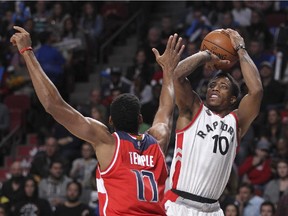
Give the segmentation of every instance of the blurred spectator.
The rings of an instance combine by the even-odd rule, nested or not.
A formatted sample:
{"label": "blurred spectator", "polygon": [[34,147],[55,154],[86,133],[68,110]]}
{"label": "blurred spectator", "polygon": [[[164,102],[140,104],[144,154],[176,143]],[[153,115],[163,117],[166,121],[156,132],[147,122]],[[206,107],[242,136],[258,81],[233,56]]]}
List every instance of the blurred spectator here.
{"label": "blurred spectator", "polygon": [[255,189],[255,193],[262,195],[264,188],[265,184],[270,180],[272,176],[271,163],[271,159],[269,155],[270,151],[271,145],[267,139],[263,138],[257,142],[257,143],[254,155],[249,156],[244,160],[243,164],[240,165],[238,171],[240,176],[242,180],[242,182],[247,182],[252,184]]}
{"label": "blurred spectator", "polygon": [[[34,28],[37,33],[44,32],[42,31],[47,31],[48,24],[48,20],[50,16],[50,13],[47,5],[50,3],[47,1],[39,0],[34,4],[35,10],[35,12],[32,12],[32,16],[34,23],[35,27]],[[33,9],[32,11],[34,11]]]}
{"label": "blurred spectator", "polygon": [[260,136],[265,136],[271,142],[272,146],[272,152],[275,148],[276,142],[277,142],[281,135],[282,129],[282,125],[280,112],[278,109],[274,108],[270,108],[267,112],[267,115],[265,123],[262,127],[261,129]]}
{"label": "blurred spectator", "polygon": [[203,14],[202,9],[196,8],[195,8],[192,14],[193,14],[193,17],[191,22],[189,23],[188,24],[185,30],[185,34],[189,39],[189,41],[196,41],[199,37],[203,29],[209,28],[211,31],[211,26],[210,22],[207,17]]}
{"label": "blurred spectator", "polygon": [[0,216],[8,216],[7,211],[4,205],[2,204],[0,204]]}
{"label": "blurred spectator", "polygon": [[241,66],[235,65],[231,70],[231,74],[234,79],[236,80],[240,87],[241,93],[240,97],[242,98],[242,97],[248,93],[248,90],[243,78],[242,73],[240,67]]}
{"label": "blurred spectator", "polygon": [[90,116],[91,114],[91,110],[93,107],[97,107],[101,113],[102,116],[106,118],[107,114],[106,112],[106,108],[102,103],[102,96],[101,89],[99,88],[93,88],[89,93],[89,99],[85,104],[81,105],[79,105],[77,109],[85,116]]}
{"label": "blurred spectator", "polygon": [[10,117],[8,108],[1,100],[0,103],[0,135],[1,141],[5,135],[9,132],[10,121]]}
{"label": "blurred spectator", "polygon": [[81,156],[80,152],[82,144],[84,141],[74,135],[62,125],[60,123],[56,122],[55,123],[52,129],[52,135],[57,141],[59,148],[60,155],[68,161],[70,167],[71,164],[73,160],[80,157]]}
{"label": "blurred spectator", "polygon": [[253,126],[250,126],[247,131],[245,135],[242,138],[240,142],[240,144],[238,148],[238,151],[236,155],[235,162],[237,166],[240,166],[245,160],[249,155],[253,154],[254,148],[253,149],[253,144],[255,140],[255,130]]}
{"label": "blurred spectator", "polygon": [[232,203],[227,205],[226,206],[224,210],[224,215],[227,216],[240,216],[239,212],[239,208],[236,204]]}
{"label": "blurred spectator", "polygon": [[139,75],[135,77],[134,78],[134,79],[130,89],[130,93],[135,95],[139,98],[141,105],[146,104],[144,103],[149,103],[152,99],[153,95],[152,94],[152,89],[151,85],[147,84],[145,80]]}
{"label": "blurred spectator", "polygon": [[154,72],[154,68],[150,66],[147,60],[146,55],[146,54],[144,50],[141,49],[137,51],[134,59],[134,63],[130,66],[129,66],[127,70],[126,77],[128,79],[132,82],[133,81],[135,77],[141,76],[144,81],[148,84],[150,84]]}
{"label": "blurred spectator", "polygon": [[264,200],[263,198],[255,194],[254,191],[253,185],[252,185],[248,183],[242,183],[239,187],[237,196],[236,197],[237,202],[239,207],[240,215],[245,216],[258,216],[259,214],[260,207]]}
{"label": "blurred spectator", "polygon": [[151,125],[152,125],[154,117],[158,109],[159,103],[159,99],[161,91],[162,79],[154,79],[151,81],[152,91],[152,98],[150,102],[146,103],[141,106],[141,112],[143,116],[143,121],[148,124]]}
{"label": "blurred spectator", "polygon": [[98,53],[99,45],[100,40],[103,33],[104,23],[102,15],[97,10],[97,2],[86,2],[83,7],[83,11],[79,19],[79,29],[81,29],[85,34],[89,49],[88,51],[88,55],[90,55],[94,57],[97,57]]}
{"label": "blurred spectator", "polygon": [[174,25],[172,16],[167,15],[163,15],[165,16],[161,17],[161,43],[165,45],[166,45],[168,40],[169,36],[174,34],[177,31],[174,29]]}
{"label": "blurred spectator", "polygon": [[263,88],[263,96],[261,105],[262,105],[261,109],[262,111],[272,105],[278,105],[282,103],[284,98],[284,89],[281,83],[278,81],[274,79],[273,67],[270,63],[265,61],[261,63],[259,70],[260,75],[262,80]]}
{"label": "blurred spectator", "polygon": [[32,18],[28,18],[30,19],[26,19],[23,25],[23,28],[28,32],[29,32],[31,38],[32,44],[33,47],[36,48],[41,44],[38,43],[40,43],[39,41],[38,34],[35,30],[34,26],[35,26],[34,22]]}
{"label": "blurred spectator", "polygon": [[274,178],[268,182],[266,186],[264,191],[263,198],[268,201],[270,201],[274,204],[277,205],[278,202],[281,197],[284,193],[284,192],[288,191],[288,162],[285,160],[279,160],[276,165],[276,174]]}
{"label": "blurred spectator", "polygon": [[99,121],[103,123],[103,124],[107,124],[108,122],[108,120],[105,115],[104,117],[101,111],[98,107],[94,106],[96,107],[93,107],[91,108],[90,117]]}
{"label": "blurred spectator", "polygon": [[231,11],[226,11],[223,15],[221,20],[220,21],[219,26],[216,27],[222,29],[223,27],[223,29],[230,28],[234,29],[239,26],[239,22],[238,24],[234,19],[234,17]]}
{"label": "blurred spectator", "polygon": [[81,183],[82,187],[82,195],[80,200],[85,203],[88,203],[92,189],[91,179],[91,175],[92,171],[96,168],[97,162],[97,160],[93,157],[95,157],[95,153],[92,146],[88,143],[86,142],[82,144],[81,157],[76,159],[72,162],[72,167],[70,173],[70,177],[75,180],[76,180]]}
{"label": "blurred spectator", "polygon": [[277,206],[275,216],[281,216],[288,215],[288,204],[287,206],[288,200],[288,193],[286,192],[281,198],[278,203]]}
{"label": "blurred spectator", "polygon": [[64,165],[64,172],[67,173],[68,171],[68,166],[67,159],[63,158],[59,151],[57,141],[55,137],[51,136],[47,137],[46,137],[44,145],[44,151],[40,151],[36,154],[32,160],[30,171],[30,174],[33,175],[37,182],[44,178],[47,178],[49,174],[49,168],[52,162],[55,160],[55,161],[62,160],[62,161]]}
{"label": "blurred spectator", "polygon": [[260,209],[260,216],[274,216],[276,211],[275,205],[271,202],[269,201],[265,201],[261,204]]}
{"label": "blurred spectator", "polygon": [[0,20],[0,32],[1,40],[4,42],[8,42],[10,37],[12,36],[13,32],[13,27],[15,24],[13,20],[13,14],[12,10],[8,10],[4,12],[6,13],[5,14]]}
{"label": "blurred spectator", "polygon": [[76,181],[71,181],[73,182],[68,183],[66,189],[66,201],[62,204],[57,206],[55,212],[54,211],[54,216],[61,216],[65,215],[74,216],[92,216],[91,210],[90,209],[88,205],[83,203],[79,201],[80,195],[81,197],[82,188],[80,183]]}
{"label": "blurred spectator", "polygon": [[113,67],[107,69],[108,82],[103,84],[102,85],[101,90],[102,88],[102,92],[104,99],[107,97],[111,96],[111,90],[116,89],[116,88],[120,90],[122,94],[123,93],[128,93],[130,92],[131,84],[122,74],[122,72],[121,68],[117,67]]}
{"label": "blurred spectator", "polygon": [[49,169],[49,175],[47,178],[43,178],[39,183],[39,197],[48,200],[52,208],[52,211],[54,211],[56,206],[60,205],[61,204],[65,201],[65,197],[67,184],[72,180],[66,176],[63,172],[63,165],[61,161],[57,161],[55,160],[51,162]]}
{"label": "blurred spectator", "polygon": [[165,45],[161,43],[161,30],[159,27],[153,26],[154,27],[150,27],[148,30],[147,36],[144,42],[142,42],[138,48],[139,49],[141,49],[145,51],[147,61],[149,65],[153,66],[156,62],[155,56],[153,52],[152,53],[152,48],[156,48],[159,52],[159,53],[163,53],[165,49]]}
{"label": "blurred spectator", "polygon": [[270,50],[272,49],[273,41],[273,35],[270,33],[269,28],[265,22],[264,16],[262,12],[260,10],[256,9],[252,9],[251,22],[252,23],[248,26],[247,27],[248,33],[250,38],[256,38],[258,39],[256,40],[263,41],[264,46],[264,50]]}
{"label": "blurred spectator", "polygon": [[42,67],[46,74],[59,90],[61,95],[65,98],[67,98],[66,92],[64,92],[64,68],[65,60],[63,56],[59,50],[53,47],[53,43],[55,42],[55,38],[52,32],[46,31],[44,31],[39,34],[39,38],[41,45],[38,50],[35,51],[36,58],[37,58]]}
{"label": "blurred spectator", "polygon": [[[102,5],[100,9],[100,13],[103,17],[104,21],[104,28],[103,37],[104,39],[108,38],[120,28],[124,23],[127,19],[129,15],[129,12],[128,3],[124,1],[105,1]],[[122,33],[123,38],[118,38],[118,40],[124,38],[125,33]]]}
{"label": "blurred spectator", "polygon": [[13,213],[14,216],[27,216],[25,215],[34,216],[50,216],[52,215],[52,211],[49,203],[46,199],[42,199],[38,197],[38,186],[36,181],[31,177],[30,177],[26,179],[24,189],[25,193],[25,197],[20,201],[15,204],[15,209]]}
{"label": "blurred spectator", "polygon": [[232,14],[235,22],[237,22],[240,26],[244,26],[245,27],[250,25],[251,21],[251,16],[252,12],[250,8],[245,6],[245,3],[242,1],[234,0],[236,1],[232,1],[233,8],[232,10]]}
{"label": "blurred spectator", "polygon": [[284,159],[288,158],[288,140],[283,138],[281,138],[276,142],[275,151],[273,155],[273,160]]}
{"label": "blurred spectator", "polygon": [[[84,32],[80,29],[78,27],[75,20],[70,15],[64,20],[63,27],[63,32],[61,36],[62,44],[64,45],[62,52],[67,62],[65,66],[66,80],[71,82],[70,83],[73,85],[75,80],[76,82],[83,81],[87,81],[89,73],[88,63],[88,59],[87,42]],[[74,89],[68,85],[67,86],[70,90],[69,92]],[[70,81],[69,78],[74,80]],[[65,46],[64,44],[66,44],[66,48]]]}
{"label": "blurred spectator", "polygon": [[55,35],[56,39],[56,41],[59,41],[63,32],[64,21],[69,15],[65,10],[66,8],[64,7],[63,9],[63,2],[54,2],[52,8],[51,14],[48,19],[48,23],[49,29]]}
{"label": "blurred spectator", "polygon": [[10,206],[12,210],[15,208],[15,204],[25,199],[24,186],[25,178],[22,173],[22,169],[20,161],[17,161],[13,162],[10,168],[10,172],[11,178],[7,180],[3,183],[2,190],[2,196],[4,196],[8,198],[9,200]]}
{"label": "blurred spectator", "polygon": [[259,70],[262,68],[261,63],[265,62],[270,63],[270,64],[272,68],[274,63],[276,58],[275,55],[271,53],[264,50],[264,48],[263,41],[262,41],[257,38],[251,38],[248,44],[247,49],[253,61]]}
{"label": "blurred spectator", "polygon": [[215,72],[215,71],[210,70],[207,65],[206,63],[203,67],[202,77],[198,83],[197,88],[196,86],[196,91],[199,95],[201,99],[205,101],[206,99],[206,95],[208,86],[208,82],[209,84],[211,78],[214,76]]}
{"label": "blurred spectator", "polygon": [[283,107],[280,109],[281,119],[282,124],[287,124],[288,122],[288,98],[286,95],[285,98],[282,104],[283,104]]}

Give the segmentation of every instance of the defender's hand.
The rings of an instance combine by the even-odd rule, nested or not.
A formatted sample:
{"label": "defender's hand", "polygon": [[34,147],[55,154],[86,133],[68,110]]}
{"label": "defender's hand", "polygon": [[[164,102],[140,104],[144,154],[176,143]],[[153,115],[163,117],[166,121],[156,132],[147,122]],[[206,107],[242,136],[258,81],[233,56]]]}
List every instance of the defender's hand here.
{"label": "defender's hand", "polygon": [[16,45],[19,51],[23,49],[24,48],[31,47],[31,43],[32,45],[30,34],[24,29],[18,26],[14,26],[13,28],[19,32],[14,33],[10,39],[10,41],[15,47]]}

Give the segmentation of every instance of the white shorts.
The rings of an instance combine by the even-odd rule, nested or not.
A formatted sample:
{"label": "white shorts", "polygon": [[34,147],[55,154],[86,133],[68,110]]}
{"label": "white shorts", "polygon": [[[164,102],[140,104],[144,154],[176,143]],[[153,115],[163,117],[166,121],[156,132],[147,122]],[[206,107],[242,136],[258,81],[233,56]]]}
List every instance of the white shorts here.
{"label": "white shorts", "polygon": [[167,216],[224,216],[224,214],[220,206],[219,202],[214,203],[210,204],[206,203],[202,203],[193,201],[177,196],[177,198],[172,200],[175,200],[173,201],[169,200],[169,197],[165,202],[165,209]]}

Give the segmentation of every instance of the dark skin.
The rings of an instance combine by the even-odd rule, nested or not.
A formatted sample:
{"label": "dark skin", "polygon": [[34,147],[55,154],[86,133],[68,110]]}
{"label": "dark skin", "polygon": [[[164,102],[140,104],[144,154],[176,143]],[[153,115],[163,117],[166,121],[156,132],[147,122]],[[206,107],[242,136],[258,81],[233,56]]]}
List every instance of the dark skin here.
{"label": "dark skin", "polygon": [[[37,95],[41,103],[47,112],[52,115],[54,119],[64,126],[68,130],[73,134],[83,140],[91,144],[93,147],[102,170],[106,169],[109,165],[113,157],[116,144],[113,136],[106,125],[94,119],[87,117],[85,117],[63,100],[57,89],[49,79],[41,67],[32,50],[26,50],[22,55],[24,58],[27,68]],[[154,119],[152,127],[148,131],[158,142],[163,152],[165,152],[169,143],[172,127],[173,117],[172,119],[175,103],[174,89],[173,80],[174,70],[180,61],[180,57],[184,49],[183,44],[181,46],[182,38],[178,38],[177,33],[169,37],[165,51],[161,56],[156,49],[152,49],[158,63],[162,68],[163,72],[163,81],[159,107]],[[10,40],[13,45],[17,47],[19,51],[26,47],[30,47],[32,42],[31,41],[29,33],[24,29],[15,25],[14,28],[17,32],[12,36]],[[139,113],[138,120],[140,125],[142,122],[142,117]],[[113,119],[110,118],[110,122],[113,126]]]}
{"label": "dark skin", "polygon": [[[202,101],[196,92],[192,88],[186,76],[193,72],[197,67],[203,64],[208,63],[211,70],[215,69],[214,64],[227,64],[230,62],[224,61],[219,61],[212,53],[210,57],[206,52],[199,52],[181,61],[175,70],[175,81],[174,81],[176,96],[176,103],[179,109],[179,116],[177,122],[176,129],[180,130],[187,126],[195,116],[200,107]],[[243,77],[248,89],[248,93],[243,98],[240,102],[238,109],[234,110],[234,111],[238,118],[239,137],[243,137],[247,131],[252,122],[258,115],[263,94],[263,90],[258,70],[245,49],[239,49],[238,52],[239,61]],[[212,81],[209,85],[206,96],[206,105],[212,111],[223,117],[233,111],[233,106],[236,101],[236,97],[231,94],[231,83],[229,79],[223,77]],[[235,48],[240,44],[244,44],[244,40],[239,34],[239,33],[231,29],[224,30],[224,32],[229,35],[233,47]]]}

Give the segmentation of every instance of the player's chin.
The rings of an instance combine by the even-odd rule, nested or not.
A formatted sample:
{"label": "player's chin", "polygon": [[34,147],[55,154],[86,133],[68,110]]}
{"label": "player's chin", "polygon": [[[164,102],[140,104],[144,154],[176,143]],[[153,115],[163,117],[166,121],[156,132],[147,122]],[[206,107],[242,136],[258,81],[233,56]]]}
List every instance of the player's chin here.
{"label": "player's chin", "polygon": [[216,108],[220,106],[221,105],[221,101],[218,99],[212,98],[208,98],[206,101],[206,103],[209,107],[214,108]]}

